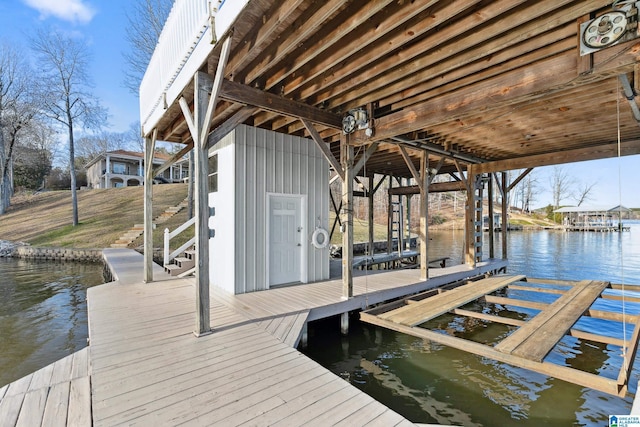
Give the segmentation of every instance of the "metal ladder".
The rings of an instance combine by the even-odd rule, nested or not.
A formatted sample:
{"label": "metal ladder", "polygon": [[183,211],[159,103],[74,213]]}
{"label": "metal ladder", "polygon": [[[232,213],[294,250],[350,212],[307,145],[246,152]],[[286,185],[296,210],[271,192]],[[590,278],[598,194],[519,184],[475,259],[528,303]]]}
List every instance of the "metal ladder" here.
{"label": "metal ladder", "polygon": [[400,195],[393,195],[390,197],[389,234],[387,252],[391,254],[394,240],[395,238],[398,244],[397,248],[398,254],[401,255],[404,247],[404,222],[403,207]]}
{"label": "metal ladder", "polygon": [[481,262],[483,257],[483,191],[482,186],[478,181],[475,185],[473,194],[474,222],[473,230],[474,242],[474,254],[476,262]]}

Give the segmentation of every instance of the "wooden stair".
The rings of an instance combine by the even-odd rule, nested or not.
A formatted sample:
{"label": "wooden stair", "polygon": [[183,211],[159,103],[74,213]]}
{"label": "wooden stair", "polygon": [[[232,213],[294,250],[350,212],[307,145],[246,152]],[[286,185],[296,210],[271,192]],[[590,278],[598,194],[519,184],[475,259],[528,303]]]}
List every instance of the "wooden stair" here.
{"label": "wooden stair", "polygon": [[[144,224],[135,224],[132,228],[128,230],[122,235],[112,244],[110,246],[114,248],[126,248],[144,233]],[[153,228],[165,222],[183,209],[188,206],[188,199],[186,198],[176,206],[169,207],[153,220]]]}
{"label": "wooden stair", "polygon": [[172,276],[177,276],[195,267],[195,249],[190,249],[185,251],[182,255],[173,259],[172,263],[164,266],[165,271]]}

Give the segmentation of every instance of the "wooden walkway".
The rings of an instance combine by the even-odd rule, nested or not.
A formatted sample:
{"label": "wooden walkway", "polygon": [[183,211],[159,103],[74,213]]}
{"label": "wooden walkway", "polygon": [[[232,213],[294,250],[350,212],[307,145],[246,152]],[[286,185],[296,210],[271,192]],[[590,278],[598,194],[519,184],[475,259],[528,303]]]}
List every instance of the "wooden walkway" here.
{"label": "wooden walkway", "polygon": [[[366,307],[370,305],[504,267],[505,261],[484,262],[475,269],[459,266],[435,269],[427,282],[419,280],[419,270],[363,271],[354,280],[354,299],[341,299],[341,280],[286,287],[236,296],[212,288],[210,312],[213,334],[198,338],[193,337],[195,318],[195,296],[194,279],[174,279],[158,270],[153,275],[158,281],[151,284],[142,283],[142,257],[133,251],[111,249],[104,252],[107,260],[115,270],[116,282],[89,289],[88,298],[90,346],[83,351],[0,389],[0,426],[38,425],[40,420],[47,420],[55,407],[59,422],[44,425],[225,425],[378,425],[382,426],[411,425],[407,420],[294,349],[306,322]],[[67,378],[59,370],[70,365],[73,371]],[[89,360],[89,368],[82,369],[76,360]]]}

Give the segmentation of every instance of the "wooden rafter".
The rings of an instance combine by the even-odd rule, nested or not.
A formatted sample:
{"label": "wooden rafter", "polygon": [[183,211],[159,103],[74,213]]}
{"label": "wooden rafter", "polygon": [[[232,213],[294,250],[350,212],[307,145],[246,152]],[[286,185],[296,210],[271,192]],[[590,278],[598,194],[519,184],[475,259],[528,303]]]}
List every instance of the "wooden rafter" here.
{"label": "wooden rafter", "polygon": [[340,177],[344,182],[345,176],[345,172],[342,166],[338,161],[333,155],[328,146],[324,141],[315,128],[313,124],[306,119],[302,118],[302,122],[316,144],[335,171]]}
{"label": "wooden rafter", "polygon": [[406,149],[403,145],[399,145],[399,149],[402,156],[404,160],[419,188],[422,193],[424,191],[424,187],[423,180],[418,171],[415,167]]}

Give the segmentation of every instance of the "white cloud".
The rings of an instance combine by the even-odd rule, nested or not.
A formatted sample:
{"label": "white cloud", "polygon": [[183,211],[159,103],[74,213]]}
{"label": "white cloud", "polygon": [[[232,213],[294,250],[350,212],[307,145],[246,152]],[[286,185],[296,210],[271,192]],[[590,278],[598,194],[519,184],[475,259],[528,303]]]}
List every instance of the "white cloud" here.
{"label": "white cloud", "polygon": [[89,23],[95,14],[95,10],[83,0],[23,0],[25,4],[37,10],[45,18],[49,16],[53,16],[59,19],[71,22]]}

